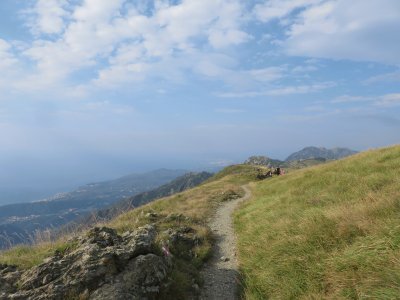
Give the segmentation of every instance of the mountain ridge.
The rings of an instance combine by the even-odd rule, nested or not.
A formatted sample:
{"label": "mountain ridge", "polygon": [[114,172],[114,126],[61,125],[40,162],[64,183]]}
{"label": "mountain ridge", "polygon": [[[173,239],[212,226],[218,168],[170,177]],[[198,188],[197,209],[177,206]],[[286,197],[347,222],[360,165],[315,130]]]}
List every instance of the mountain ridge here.
{"label": "mountain ridge", "polygon": [[177,170],[160,169],[144,173],[132,174],[108,181],[104,181],[96,183],[90,183],[68,193],[60,193],[49,198],[34,202],[10,204],[1,206],[0,213],[0,248],[19,243],[30,242],[34,239],[36,234],[41,231],[51,229],[53,230],[91,212],[111,205],[117,201],[154,189],[171,181],[187,172],[184,170]]}
{"label": "mountain ridge", "polygon": [[358,153],[357,151],[352,150],[348,148],[335,147],[330,149],[323,147],[308,146],[302,149],[302,150],[295,152],[288,156],[285,160],[286,162],[290,161],[306,159],[325,158],[323,159],[333,160],[340,159]]}
{"label": "mountain ridge", "polygon": [[72,222],[63,229],[69,232],[68,227],[87,227],[99,222],[103,222],[111,220],[120,214],[143,205],[160,198],[167,197],[197,186],[201,184],[213,176],[213,173],[202,171],[204,172],[190,172],[176,178],[174,180],[152,190],[121,200],[106,208],[99,210]]}
{"label": "mountain ridge", "polygon": [[265,166],[269,168],[283,167],[286,168],[300,168],[318,164],[326,162],[330,160],[335,160],[339,159],[356,154],[359,152],[346,148],[337,147],[330,149],[323,147],[308,146],[302,149],[289,155],[285,160],[274,159],[267,156],[261,155],[257,155],[251,156],[243,162],[245,164],[259,166]]}

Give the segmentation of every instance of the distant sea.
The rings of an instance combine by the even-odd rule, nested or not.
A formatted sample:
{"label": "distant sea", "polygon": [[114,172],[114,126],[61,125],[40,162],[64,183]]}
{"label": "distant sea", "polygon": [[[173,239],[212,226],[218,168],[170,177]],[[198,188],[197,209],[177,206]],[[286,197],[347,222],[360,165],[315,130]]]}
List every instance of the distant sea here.
{"label": "distant sea", "polygon": [[41,188],[22,187],[8,188],[0,187],[0,206],[17,203],[37,201],[51,196],[57,193],[66,191],[65,188],[45,188],[39,189]]}

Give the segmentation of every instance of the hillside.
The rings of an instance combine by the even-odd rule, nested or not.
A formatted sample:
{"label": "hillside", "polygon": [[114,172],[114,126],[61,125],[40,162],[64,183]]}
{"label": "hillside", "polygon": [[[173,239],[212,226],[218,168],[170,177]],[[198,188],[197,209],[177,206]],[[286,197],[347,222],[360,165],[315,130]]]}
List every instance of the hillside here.
{"label": "hillside", "polygon": [[400,154],[400,145],[389,148],[362,153],[343,160],[292,172],[284,176],[252,184],[254,198],[246,203],[235,213],[235,225],[238,236],[239,255],[243,277],[245,299],[397,299],[400,294]]}
{"label": "hillside", "polygon": [[220,204],[242,196],[244,192],[240,186],[256,179],[257,168],[244,165],[228,167],[199,186],[175,195],[155,201],[120,215],[116,218],[84,233],[62,237],[56,241],[45,241],[33,246],[20,246],[0,253],[0,299],[23,298],[37,299],[43,294],[51,298],[79,298],[86,299],[90,296],[96,299],[110,299],[110,297],[132,297],[156,299],[187,299],[198,295],[202,280],[199,273],[205,261],[210,257],[213,240],[213,236],[208,227],[208,220]]}
{"label": "hillside", "polygon": [[14,244],[31,242],[35,237],[37,231],[49,229],[55,229],[91,212],[108,206],[124,198],[130,197],[151,190],[167,183],[179,176],[183,175],[186,172],[182,170],[173,170],[162,169],[140,174],[133,174],[113,180],[90,184],[80,187],[76,190],[68,193],[57,194],[50,198],[35,202],[13,204],[0,207],[0,249]]}
{"label": "hillside", "polygon": [[343,158],[352,155],[356,154],[358,152],[345,148],[337,148],[329,149],[322,147],[307,147],[303,149],[288,156],[286,159],[287,162],[294,161],[309,159],[321,158],[329,160],[334,160]]}
{"label": "hillside", "polygon": [[[171,196],[157,200],[125,213],[84,233],[63,237],[56,241],[45,241],[32,247],[17,247],[0,253],[0,299],[31,297],[35,299],[43,294],[56,298],[109,299],[110,295],[156,299],[189,299],[197,297],[204,282],[199,272],[212,254],[213,245],[221,242],[215,233],[220,223],[210,229],[210,219],[221,206],[245,195],[242,185],[250,186],[252,196],[236,210],[234,221],[238,247],[238,255],[243,286],[243,298],[251,299],[396,299],[400,293],[400,206],[400,146],[394,147],[361,153],[345,159],[290,172],[289,174],[260,181],[256,180],[260,166],[238,165],[226,168],[199,186]],[[235,279],[237,274],[226,273],[225,280]],[[213,257],[220,263],[226,258]]]}
{"label": "hillside", "polygon": [[99,210],[76,220],[70,223],[63,230],[69,230],[72,228],[81,227],[86,228],[96,223],[108,221],[123,213],[157,199],[173,195],[174,194],[182,192],[188,189],[196,187],[211,177],[214,174],[206,172],[201,172],[197,173],[188,173],[181,176],[164,185],[147,192],[142,193],[119,201],[107,208]]}

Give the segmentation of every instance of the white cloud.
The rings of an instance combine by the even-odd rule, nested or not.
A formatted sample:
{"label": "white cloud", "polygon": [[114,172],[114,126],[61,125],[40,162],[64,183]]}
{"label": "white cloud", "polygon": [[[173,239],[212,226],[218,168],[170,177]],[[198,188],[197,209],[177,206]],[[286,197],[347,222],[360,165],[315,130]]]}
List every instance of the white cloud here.
{"label": "white cloud", "polygon": [[234,29],[236,30],[225,30],[227,31],[219,30],[211,31],[209,35],[209,40],[211,45],[215,48],[222,48],[227,47],[233,45],[237,45],[245,42],[250,39],[250,35],[242,31],[238,30]]}
{"label": "white cloud", "polygon": [[394,71],[396,72],[392,72],[373,76],[364,81],[365,84],[371,84],[381,82],[400,82],[400,71]]}
{"label": "white cloud", "polygon": [[12,46],[7,42],[4,40],[0,39],[0,71],[4,71],[5,69],[10,67],[16,64],[17,63],[17,59],[14,56],[11,51],[12,50]]}
{"label": "white cloud", "polygon": [[119,65],[115,65],[109,68],[100,71],[97,79],[93,81],[98,87],[109,88],[114,88],[120,86],[121,84],[144,80],[147,72],[152,66],[142,63],[131,63],[129,64]]}
{"label": "white cloud", "polygon": [[318,67],[314,65],[307,65],[301,66],[303,65],[299,65],[295,67],[291,70],[294,73],[306,73],[313,72],[318,70]]}
{"label": "white cloud", "polygon": [[36,33],[53,34],[60,33],[65,27],[64,16],[65,18],[68,14],[65,8],[68,4],[66,0],[38,0],[34,7],[31,11],[34,15],[34,20],[31,25],[32,31]]}
{"label": "white cloud", "polygon": [[75,20],[97,25],[98,24],[107,23],[112,18],[120,15],[119,11],[124,0],[109,0],[105,1],[91,0],[84,0],[82,5],[76,8],[73,14]]}
{"label": "white cloud", "polygon": [[88,80],[87,84],[93,84],[97,87],[110,87],[164,75],[164,79],[182,77],[181,73],[189,71],[208,77],[221,78],[230,72],[224,58],[221,62],[212,57],[225,57],[224,48],[241,44],[250,39],[250,35],[240,29],[245,21],[243,5],[237,0],[184,0],[176,4],[168,1],[154,1],[154,8],[149,9],[149,2],[145,6],[142,2],[135,4],[122,0],[111,0],[107,1],[87,0],[75,3],[69,2],[67,15],[65,0],[37,0],[34,11],[36,17],[35,28],[42,33],[59,33],[57,40],[44,35],[34,41],[21,55],[27,57],[36,65],[36,69],[17,85],[25,89],[40,89],[68,81],[72,74],[90,68],[93,74],[98,74]]}
{"label": "white cloud", "polygon": [[400,106],[400,93],[395,93],[393,94],[389,94],[379,97],[378,102],[377,100],[375,104],[378,106],[387,107]]}
{"label": "white cloud", "polygon": [[396,65],[400,64],[400,37],[398,33],[400,26],[400,2],[396,0],[355,0],[351,1],[345,0],[268,0],[255,6],[253,12],[257,19],[267,23],[273,20],[279,20],[281,25],[286,31],[286,37],[275,43],[283,48],[288,55],[334,59],[346,59],[358,61],[370,61]]}
{"label": "white cloud", "polygon": [[323,0],[268,0],[263,3],[259,4],[255,6],[253,11],[258,19],[264,22],[268,22],[274,19],[279,19],[287,16],[295,10],[299,8],[303,8],[320,2]]}
{"label": "white cloud", "polygon": [[363,102],[371,104],[374,106],[384,107],[388,107],[399,106],[400,104],[400,94],[398,93],[393,93],[391,94],[387,94],[375,96],[356,96],[344,95],[336,98],[331,101],[331,103],[336,104],[352,103]]}
{"label": "white cloud", "polygon": [[400,26],[400,2],[396,0],[356,0],[350,1],[342,0],[326,1],[320,4],[309,7],[299,14],[287,32],[288,37],[283,46],[290,55],[336,59],[348,59],[358,61],[371,61],[392,64],[400,64],[400,37],[398,33]]}
{"label": "white cloud", "polygon": [[271,90],[267,93],[270,95],[281,96],[295,94],[305,94],[309,93],[316,92],[336,86],[337,85],[333,82],[325,82],[321,83],[318,83],[309,85],[291,86],[274,89]]}
{"label": "white cloud", "polygon": [[6,96],[12,88],[15,81],[18,80],[19,63],[17,57],[14,55],[13,46],[4,40],[0,39],[0,74],[2,74],[0,77],[0,101],[6,98]]}
{"label": "white cloud", "polygon": [[277,80],[283,77],[284,77],[284,71],[287,69],[284,67],[267,67],[269,68],[257,69],[251,70],[246,72],[247,74],[245,75],[249,75],[256,80],[262,82],[268,82]]}
{"label": "white cloud", "polygon": [[304,94],[316,92],[333,87],[337,84],[330,82],[324,82],[322,83],[313,84],[309,85],[289,86],[284,87],[272,88],[270,90],[254,91],[244,92],[222,93],[218,94],[219,97],[226,98],[249,98],[267,96],[283,96],[299,94]]}
{"label": "white cloud", "polygon": [[366,96],[357,96],[344,95],[337,97],[330,102],[334,104],[341,103],[345,103],[362,102],[371,101],[375,99],[374,97]]}

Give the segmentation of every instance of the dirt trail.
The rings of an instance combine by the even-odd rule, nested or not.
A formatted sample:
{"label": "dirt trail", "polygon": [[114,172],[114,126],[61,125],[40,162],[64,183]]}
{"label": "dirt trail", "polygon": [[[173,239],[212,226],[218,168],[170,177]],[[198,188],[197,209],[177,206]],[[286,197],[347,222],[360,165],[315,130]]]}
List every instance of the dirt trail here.
{"label": "dirt trail", "polygon": [[201,293],[200,299],[205,299],[232,300],[237,299],[238,289],[238,263],[236,255],[236,244],[232,218],[232,214],[236,207],[239,203],[248,199],[251,197],[251,190],[246,186],[242,186],[246,194],[241,198],[224,203],[219,207],[215,215],[211,220],[210,227],[214,234],[216,239],[213,256],[202,271],[202,275],[204,279],[205,283]]}

